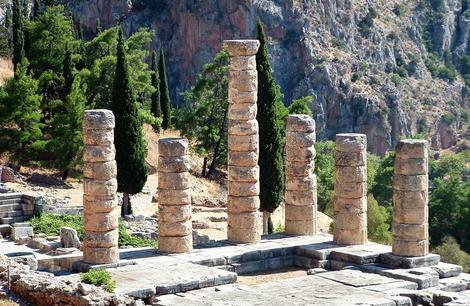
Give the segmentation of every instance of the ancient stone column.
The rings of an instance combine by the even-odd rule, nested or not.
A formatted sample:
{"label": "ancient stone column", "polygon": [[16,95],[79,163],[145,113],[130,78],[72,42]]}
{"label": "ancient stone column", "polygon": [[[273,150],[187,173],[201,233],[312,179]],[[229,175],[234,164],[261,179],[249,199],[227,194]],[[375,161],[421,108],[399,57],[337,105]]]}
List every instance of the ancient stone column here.
{"label": "ancient stone column", "polygon": [[228,140],[228,240],[243,243],[253,243],[261,240],[262,221],[259,209],[259,191],[260,193],[258,159],[259,149],[258,123],[256,119],[257,111],[257,89],[258,85],[256,65],[256,54],[259,47],[259,40],[229,40],[224,42],[224,47],[229,53],[231,63],[229,85]]}
{"label": "ancient stone column", "polygon": [[397,144],[396,151],[394,175],[393,200],[393,224],[392,228],[393,234],[392,251],[394,255],[409,257],[428,255],[429,249],[428,238],[428,154],[427,141],[423,140],[402,140]]}
{"label": "ancient stone column", "polygon": [[314,145],[316,137],[315,134],[315,122],[309,115],[290,115],[287,120],[286,151],[286,159],[285,168],[286,178],[285,207],[285,230],[287,234],[300,235],[315,235],[317,231],[316,217],[317,213],[317,195],[316,176],[313,172],[315,167],[314,160],[316,154]]}
{"label": "ancient stone column", "polygon": [[167,138],[159,140],[158,186],[158,192],[159,196],[158,203],[159,214],[158,225],[158,247],[159,251],[171,253],[182,253],[192,251],[193,245],[192,232],[190,178],[190,163],[187,155],[188,149],[188,140],[181,138]]}
{"label": "ancient stone column", "polygon": [[84,216],[84,228],[83,259],[86,263],[99,264],[115,263],[119,261],[118,242],[118,226],[119,210],[116,196],[117,188],[117,167],[115,159],[114,136],[115,119],[113,113],[108,110],[89,110],[84,113],[83,127],[84,151],[83,156],[84,166],[83,170],[84,176],[84,196],[83,200]]}
{"label": "ancient stone column", "polygon": [[334,241],[339,244],[353,245],[358,244],[363,244],[367,242],[367,185],[366,181],[367,177],[366,155],[367,142],[366,135],[362,134],[346,133],[346,134],[336,134],[335,179],[335,202],[334,207],[335,211],[334,224]]}

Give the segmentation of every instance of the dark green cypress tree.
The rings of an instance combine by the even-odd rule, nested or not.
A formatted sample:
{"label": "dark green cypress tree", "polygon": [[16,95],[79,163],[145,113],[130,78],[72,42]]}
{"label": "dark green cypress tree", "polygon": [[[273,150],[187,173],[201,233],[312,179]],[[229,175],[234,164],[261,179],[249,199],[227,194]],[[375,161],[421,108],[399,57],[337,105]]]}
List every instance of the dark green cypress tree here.
{"label": "dark green cypress tree", "polygon": [[162,113],[160,102],[160,82],[158,66],[157,57],[156,51],[152,52],[152,61],[151,68],[152,74],[151,85],[156,89],[151,98],[151,111],[153,116],[157,117],[161,117]]}
{"label": "dark green cypress tree", "polygon": [[13,60],[15,75],[17,68],[18,64],[22,62],[25,57],[24,42],[24,35],[23,28],[24,30],[23,12],[22,7],[19,0],[14,0],[13,3]]}
{"label": "dark green cypress tree", "polygon": [[34,21],[38,20],[40,13],[41,5],[40,0],[36,0],[34,1],[33,14],[33,19]]}
{"label": "dark green cypress tree", "polygon": [[269,60],[267,41],[263,26],[259,19],[257,22],[258,40],[260,41],[260,48],[256,56],[256,61],[258,73],[258,109],[257,118],[259,125],[259,142],[260,146],[259,155],[260,177],[260,210],[263,211],[264,221],[264,232],[267,233],[268,229],[268,221],[270,213],[274,212],[282,200],[284,191],[284,164],[282,152],[283,146],[282,127],[280,123],[280,106],[282,106],[282,96],[279,85],[275,81]]}
{"label": "dark green cypress tree", "polygon": [[70,94],[72,87],[72,86],[74,79],[72,63],[71,52],[68,46],[67,45],[65,52],[65,54],[63,64],[63,71],[62,75],[64,79],[63,98],[65,99]]}
{"label": "dark green cypress tree", "polygon": [[160,83],[160,104],[163,118],[162,125],[163,129],[168,129],[171,124],[171,102],[169,92],[167,76],[165,60],[163,48],[161,48],[160,52],[160,56],[158,66],[159,75]]}
{"label": "dark green cypress tree", "polygon": [[138,113],[138,109],[134,94],[131,86],[122,34],[122,30],[120,28],[117,49],[117,56],[116,69],[111,98],[111,104],[115,117],[116,124],[115,129],[115,140],[117,171],[118,191],[123,192],[123,204],[121,214],[125,215],[130,213],[129,194],[134,194],[140,192],[144,186],[147,179],[146,156],[146,144],[143,137],[142,121]]}
{"label": "dark green cypress tree", "polygon": [[97,18],[95,22],[96,35],[97,35],[102,32],[101,22],[99,18]]}

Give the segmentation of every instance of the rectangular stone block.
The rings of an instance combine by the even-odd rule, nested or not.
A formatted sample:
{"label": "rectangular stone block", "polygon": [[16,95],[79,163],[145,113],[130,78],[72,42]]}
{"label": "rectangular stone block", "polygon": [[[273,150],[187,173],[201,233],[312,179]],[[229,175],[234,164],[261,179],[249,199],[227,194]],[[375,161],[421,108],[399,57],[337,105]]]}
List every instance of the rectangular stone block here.
{"label": "rectangular stone block", "polygon": [[96,264],[100,264],[115,263],[119,261],[119,251],[118,247],[112,247],[110,248],[84,248],[83,253],[83,260],[88,263]]}
{"label": "rectangular stone block", "polygon": [[341,183],[366,182],[367,178],[367,170],[365,166],[350,167],[344,166],[337,166],[335,170],[335,176],[336,182]]}
{"label": "rectangular stone block", "polygon": [[286,160],[292,162],[296,161],[303,162],[309,162],[315,159],[316,155],[316,151],[314,146],[301,148],[295,146],[291,146],[286,144],[285,148],[286,152]]}
{"label": "rectangular stone block", "polygon": [[393,190],[393,201],[394,209],[406,210],[409,209],[421,209],[427,206],[428,202],[428,194],[427,190],[419,191],[413,191]]}
{"label": "rectangular stone block", "polygon": [[228,154],[228,165],[230,166],[245,167],[256,167],[258,164],[258,154],[256,149],[255,151],[247,152],[243,152],[229,151]]}
{"label": "rectangular stone block", "polygon": [[99,146],[113,146],[114,148],[114,131],[113,127],[108,129],[85,129],[83,132],[83,141],[84,145]]}
{"label": "rectangular stone block", "polygon": [[237,104],[239,103],[235,104],[229,104],[229,108],[227,116],[229,120],[243,121],[247,121],[256,120],[257,112],[257,105],[256,103],[252,104],[248,103],[242,104]]}
{"label": "rectangular stone block", "polygon": [[406,240],[411,241],[417,241],[424,240],[428,239],[428,223],[418,225],[414,224],[408,224],[396,223],[394,222],[392,226],[392,231],[394,239]]}
{"label": "rectangular stone block", "polygon": [[191,186],[190,177],[190,173],[188,172],[174,173],[169,173],[159,172],[158,179],[158,188],[160,189],[171,190],[185,190],[190,188]]}
{"label": "rectangular stone block", "polygon": [[402,159],[417,158],[428,158],[428,143],[426,140],[408,139],[398,141],[396,148],[396,153],[397,157]]}
{"label": "rectangular stone block", "polygon": [[256,104],[257,100],[257,91],[245,92],[241,92],[233,88],[229,88],[228,92],[229,102],[231,104]]}
{"label": "rectangular stone block", "polygon": [[310,133],[295,131],[287,131],[286,138],[286,145],[292,146],[300,148],[304,148],[306,147],[308,148],[314,146],[314,145],[316,141],[316,136],[314,132]]}
{"label": "rectangular stone block", "polygon": [[334,208],[335,212],[344,213],[366,213],[367,211],[367,200],[365,197],[356,199],[352,199],[342,198],[336,195],[335,199]]}
{"label": "rectangular stone block", "polygon": [[334,242],[339,244],[350,245],[354,245],[367,243],[367,228],[365,228],[357,230],[351,230],[341,229],[336,227],[335,226],[333,235],[334,237]]}
{"label": "rectangular stone block", "polygon": [[315,122],[311,116],[302,114],[292,114],[294,115],[289,115],[287,118],[287,124],[286,124],[288,133],[289,132],[293,131],[297,132],[301,132],[310,133],[315,132]]}
{"label": "rectangular stone block", "polygon": [[423,191],[427,190],[428,186],[428,176],[426,175],[417,175],[411,176],[399,175],[395,175],[394,178],[394,186],[393,188],[397,190],[410,191]]}
{"label": "rectangular stone block", "polygon": [[311,175],[304,177],[293,177],[287,176],[286,179],[286,190],[291,191],[307,191],[311,190],[315,188],[316,190],[317,184],[316,176],[315,174],[311,174]]}
{"label": "rectangular stone block", "polygon": [[429,252],[429,244],[428,240],[415,241],[401,240],[394,238],[392,244],[392,254],[405,257],[415,257],[426,256]]}
{"label": "rectangular stone block", "polygon": [[405,159],[395,158],[394,168],[395,174],[403,175],[407,176],[420,175],[428,175],[428,160],[423,158],[409,159]]}
{"label": "rectangular stone block", "polygon": [[102,162],[111,161],[115,160],[115,156],[116,152],[115,151],[114,146],[93,146],[85,145],[83,149],[83,160],[85,163],[88,162]]}
{"label": "rectangular stone block", "polygon": [[250,182],[255,182],[259,181],[259,166],[251,167],[244,167],[228,166],[228,177],[229,181]]}
{"label": "rectangular stone block", "polygon": [[384,254],[381,254],[379,258],[379,262],[388,266],[403,268],[405,269],[421,267],[428,267],[437,265],[440,261],[440,256],[436,254],[429,254],[425,256],[410,257],[395,255],[392,253],[388,253]]}
{"label": "rectangular stone block", "polygon": [[230,135],[245,136],[254,135],[258,134],[259,126],[258,128],[258,123],[256,119],[252,119],[254,120],[229,120],[228,123],[228,134]]}
{"label": "rectangular stone block", "polygon": [[230,151],[247,152],[257,151],[259,146],[259,139],[258,135],[240,136],[233,135],[229,135],[228,140],[228,146]]}
{"label": "rectangular stone block", "polygon": [[247,92],[256,91],[258,87],[257,72],[256,70],[250,70],[231,70],[229,73],[229,87],[237,90],[240,92]]}
{"label": "rectangular stone block", "polygon": [[188,140],[183,138],[161,138],[160,140],[159,138],[158,148],[158,152],[160,157],[163,157],[172,158],[180,156],[186,156],[188,152]]}
{"label": "rectangular stone block", "polygon": [[367,146],[367,138],[365,134],[348,133],[345,133],[341,134],[337,134],[336,137],[336,149],[337,151],[346,152],[360,152],[366,150]]}
{"label": "rectangular stone block", "polygon": [[116,178],[108,180],[103,180],[89,179],[85,178],[83,183],[84,193],[86,195],[90,195],[97,196],[103,198],[108,197],[112,197],[116,194],[117,190],[117,182]]}
{"label": "rectangular stone block", "polygon": [[317,231],[316,226],[316,221],[314,220],[307,220],[299,221],[301,220],[296,221],[292,220],[286,220],[285,225],[285,231],[287,234],[294,235],[315,235]]}
{"label": "rectangular stone block", "polygon": [[241,197],[237,197],[229,195],[228,198],[227,205],[227,209],[229,214],[235,213],[236,214],[241,213],[254,212],[258,211],[258,210],[260,206],[260,201],[258,196],[247,197],[245,196]]}
{"label": "rectangular stone block", "polygon": [[118,228],[119,208],[114,208],[111,212],[107,213],[98,213],[94,212],[88,213],[86,210],[84,213],[84,227],[85,231],[97,232],[104,231],[108,231],[113,230]]}
{"label": "rectangular stone block", "polygon": [[192,235],[192,224],[191,220],[187,220],[182,222],[173,221],[167,222],[160,220],[159,219],[158,226],[158,233],[160,238],[160,236],[171,237],[184,237],[190,235]]}
{"label": "rectangular stone block", "polygon": [[316,206],[311,205],[303,206],[299,206],[286,204],[285,207],[285,219],[291,221],[299,221],[312,220],[316,220]]}
{"label": "rectangular stone block", "polygon": [[334,227],[338,229],[347,230],[363,230],[361,229],[367,228],[367,214],[365,213],[352,213],[340,212],[336,212],[334,218]]}
{"label": "rectangular stone block", "polygon": [[111,197],[110,199],[102,198],[102,199],[92,196],[83,195],[83,207],[85,212],[95,213],[106,213],[110,212],[118,206],[118,201],[116,197]]}
{"label": "rectangular stone block", "polygon": [[158,216],[160,221],[167,222],[184,222],[190,220],[191,220],[192,212],[191,205],[159,205],[158,210]]}
{"label": "rectangular stone block", "polygon": [[335,155],[335,165],[340,166],[365,166],[367,161],[367,156],[365,151],[357,152],[345,152],[337,151]]}
{"label": "rectangular stone block", "polygon": [[228,184],[228,194],[232,196],[236,196],[240,197],[245,196],[247,197],[260,195],[259,194],[260,190],[260,186],[258,181],[252,182],[245,182],[229,181]]}
{"label": "rectangular stone block", "polygon": [[285,163],[285,170],[286,176],[298,177],[305,176],[309,176],[313,173],[315,166],[314,160],[310,161],[292,161],[286,160]]}
{"label": "rectangular stone block", "polygon": [[261,233],[262,231],[261,226],[249,229],[241,228],[229,225],[228,224],[227,231],[227,237],[229,241],[241,243],[255,243],[261,240]]}
{"label": "rectangular stone block", "polygon": [[118,229],[108,231],[100,232],[94,232],[86,231],[84,234],[84,248],[104,248],[117,247],[118,245],[119,233]]}
{"label": "rectangular stone block", "polygon": [[230,61],[230,70],[256,70],[256,56],[235,56],[237,57],[232,57]]}
{"label": "rectangular stone block", "polygon": [[416,224],[418,225],[423,224],[428,222],[428,208],[426,205],[424,208],[408,209],[403,209],[395,208],[394,206],[393,215],[393,221],[397,223],[408,224]]}
{"label": "rectangular stone block", "polygon": [[188,156],[184,156],[168,157],[159,156],[158,163],[158,172],[165,173],[181,173],[188,172],[190,169],[190,160]]}
{"label": "rectangular stone block", "polygon": [[159,205],[187,205],[191,204],[191,192],[189,189],[183,190],[171,190],[159,189],[158,192],[158,201]]}
{"label": "rectangular stone block", "polygon": [[193,249],[193,243],[192,234],[182,237],[172,237],[158,236],[158,251],[168,253],[182,253],[191,252]]}
{"label": "rectangular stone block", "polygon": [[259,212],[253,212],[251,213],[229,214],[228,215],[228,226],[235,228],[244,229],[257,229],[262,227],[262,220],[261,216]]}
{"label": "rectangular stone block", "polygon": [[313,190],[303,192],[297,191],[289,191],[289,190],[285,192],[285,200],[286,204],[300,206],[312,206],[316,204],[317,202],[317,196],[316,189],[311,189]]}
{"label": "rectangular stone block", "polygon": [[354,183],[349,183],[335,182],[334,188],[335,194],[336,195],[343,198],[354,199],[359,199],[365,197],[367,192],[366,188],[366,184],[364,182]]}
{"label": "rectangular stone block", "polygon": [[89,179],[108,180],[115,178],[117,174],[117,166],[116,161],[110,161],[106,162],[97,162],[93,163],[89,162],[84,163],[83,168],[83,173],[84,177]]}

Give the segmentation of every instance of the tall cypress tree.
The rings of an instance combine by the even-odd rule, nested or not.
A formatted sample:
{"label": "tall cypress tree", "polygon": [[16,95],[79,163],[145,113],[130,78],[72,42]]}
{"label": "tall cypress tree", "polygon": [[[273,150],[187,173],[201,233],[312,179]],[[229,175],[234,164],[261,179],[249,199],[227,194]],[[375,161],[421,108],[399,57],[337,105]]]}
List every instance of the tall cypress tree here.
{"label": "tall cypress tree", "polygon": [[134,94],[131,86],[121,28],[119,30],[118,37],[116,70],[111,98],[112,109],[114,113],[116,122],[115,131],[115,140],[117,171],[118,191],[123,192],[123,204],[121,214],[125,215],[130,213],[129,194],[134,194],[140,192],[144,186],[147,178],[147,173],[145,157],[146,157],[146,145],[143,136],[142,122],[138,114],[138,109]]}
{"label": "tall cypress tree", "polygon": [[168,129],[171,124],[171,102],[169,92],[167,76],[165,60],[163,48],[161,48],[158,66],[159,75],[160,83],[160,104],[162,112],[163,117],[162,124],[163,129]]}
{"label": "tall cypress tree", "polygon": [[152,61],[151,68],[152,72],[151,85],[156,89],[154,93],[152,94],[151,99],[151,111],[153,116],[157,117],[161,117],[162,113],[162,111],[160,103],[160,83],[159,72],[158,67],[157,56],[156,51],[152,52]]}
{"label": "tall cypress tree", "polygon": [[40,13],[41,6],[40,1],[41,0],[34,0],[33,13],[33,19],[34,21],[38,20]]}
{"label": "tall cypress tree", "polygon": [[96,35],[97,35],[102,32],[101,22],[99,18],[98,17],[95,21],[95,23]]}
{"label": "tall cypress tree", "polygon": [[256,56],[256,60],[258,75],[258,109],[257,118],[259,125],[259,143],[260,147],[259,154],[260,178],[260,210],[263,211],[264,227],[264,232],[267,233],[270,213],[274,212],[282,200],[284,191],[284,165],[282,152],[283,148],[282,127],[280,123],[280,108],[282,105],[282,96],[279,85],[275,81],[269,59],[268,49],[266,36],[261,21],[257,20],[258,39],[260,42],[260,48]]}
{"label": "tall cypress tree", "polygon": [[23,12],[20,0],[14,0],[13,3],[13,60],[15,76],[18,65],[22,62],[25,57],[24,44],[24,34],[23,30],[24,26],[23,16]]}

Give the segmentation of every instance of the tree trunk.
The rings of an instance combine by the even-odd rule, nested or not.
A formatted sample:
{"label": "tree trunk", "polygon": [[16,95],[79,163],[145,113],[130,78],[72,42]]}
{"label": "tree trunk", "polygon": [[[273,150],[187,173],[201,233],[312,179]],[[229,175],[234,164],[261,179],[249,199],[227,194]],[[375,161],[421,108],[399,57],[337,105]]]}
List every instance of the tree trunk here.
{"label": "tree trunk", "polygon": [[65,181],[67,180],[69,173],[69,169],[67,166],[66,170],[65,168],[62,174],[62,180]]}
{"label": "tree trunk", "polygon": [[123,203],[121,209],[121,217],[125,217],[124,216],[129,214],[130,210],[129,199],[129,194],[125,192],[123,194]]}
{"label": "tree trunk", "polygon": [[222,139],[226,137],[225,131],[227,112],[228,114],[228,108],[226,108],[224,114],[222,127],[220,129],[220,136],[215,147],[212,161],[209,169],[207,174],[207,178],[211,176],[215,170],[216,166],[216,162],[218,157],[220,153],[220,148],[222,140]]}
{"label": "tree trunk", "polygon": [[269,234],[268,231],[268,223],[270,215],[270,212],[266,211],[261,212],[263,213],[263,233],[264,235]]}
{"label": "tree trunk", "polygon": [[208,159],[207,157],[204,157],[203,162],[201,174],[202,177],[206,177],[206,171]]}

